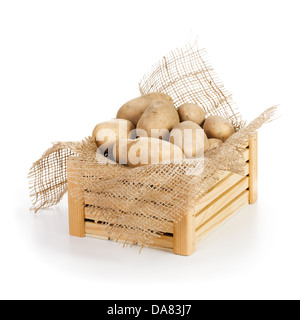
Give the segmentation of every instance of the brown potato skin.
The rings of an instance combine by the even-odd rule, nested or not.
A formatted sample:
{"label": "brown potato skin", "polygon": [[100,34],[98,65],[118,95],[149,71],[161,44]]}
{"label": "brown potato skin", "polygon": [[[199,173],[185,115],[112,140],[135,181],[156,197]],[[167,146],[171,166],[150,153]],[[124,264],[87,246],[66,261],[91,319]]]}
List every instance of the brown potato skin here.
{"label": "brown potato skin", "polygon": [[[127,161],[127,165],[133,168],[153,164],[158,164],[162,162],[169,161],[179,161],[185,158],[183,151],[179,147],[161,139],[142,137],[135,140],[128,140],[127,148],[124,143],[120,150],[116,149],[119,147],[120,141],[116,141],[114,148],[114,160],[118,163],[120,163],[120,159]],[[137,160],[141,160],[137,163],[129,161],[136,155],[138,157]],[[153,154],[150,153],[153,152]]]}
{"label": "brown potato skin", "polygon": [[116,163],[127,164],[128,164],[128,152],[132,144],[136,143],[136,140],[134,139],[118,139],[115,143],[113,147],[113,159]]}
{"label": "brown potato skin", "polygon": [[180,119],[181,122],[187,121],[191,121],[195,123],[200,126],[202,125],[205,119],[205,111],[199,105],[192,103],[185,103],[178,108],[178,112]]}
{"label": "brown potato skin", "polygon": [[171,97],[166,94],[158,92],[153,92],[155,93],[150,93],[136,98],[131,100],[126,103],[118,110],[117,117],[119,119],[125,119],[130,121],[136,126],[138,122],[142,115],[150,105],[156,101],[166,101],[172,103],[173,103],[173,101]]}
{"label": "brown potato skin", "polygon": [[[204,131],[200,126],[195,123],[191,121],[184,121],[179,124],[173,128],[170,134],[170,142],[178,145],[184,152],[186,158],[196,158],[202,155],[202,152],[205,152],[209,148],[209,144],[208,139]],[[190,136],[184,136],[184,130],[191,129],[193,134]],[[200,141],[197,140],[196,135],[197,131],[199,135]]]}
{"label": "brown potato skin", "polygon": [[219,146],[223,144],[223,141],[219,139],[212,138],[208,139],[209,145],[210,148],[211,146],[215,145]]}
{"label": "brown potato skin", "polygon": [[213,138],[222,140],[223,142],[227,140],[231,135],[235,133],[235,130],[232,124],[226,119],[222,117],[217,115],[212,115],[214,116],[209,116],[205,121],[203,128],[208,138]]}
{"label": "brown potato skin", "polygon": [[[140,119],[138,123],[136,128],[136,132],[138,137],[146,137],[161,138],[164,140],[169,140],[169,131],[173,129],[173,127],[180,123],[179,116],[174,104],[167,101],[157,101],[152,103],[143,114]],[[151,135],[151,129],[164,130],[165,132],[161,137],[157,135]]]}
{"label": "brown potato skin", "polygon": [[[112,120],[105,122],[100,123],[96,125],[93,131],[92,135],[95,139],[97,143],[98,147],[105,143],[109,140],[112,140],[113,138],[117,139],[126,138],[130,138],[133,136],[135,127],[130,121],[123,119],[112,119]],[[107,138],[104,142],[99,140],[99,135],[97,138],[97,135],[101,129],[108,129],[113,130],[111,131],[115,133],[115,136],[107,136]],[[124,130],[119,131],[119,127],[120,125],[124,125]],[[127,125],[126,131],[125,129],[125,125]]]}

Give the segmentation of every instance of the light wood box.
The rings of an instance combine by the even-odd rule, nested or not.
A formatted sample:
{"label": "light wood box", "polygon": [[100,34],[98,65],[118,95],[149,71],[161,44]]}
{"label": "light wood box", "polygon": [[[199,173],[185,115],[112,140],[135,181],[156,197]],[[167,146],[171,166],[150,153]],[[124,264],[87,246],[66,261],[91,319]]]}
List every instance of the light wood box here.
{"label": "light wood box", "polygon": [[[243,175],[227,172],[218,172],[218,181],[202,199],[193,211],[185,216],[179,223],[171,223],[165,227],[164,234],[154,239],[154,243],[149,246],[159,249],[162,249],[170,251],[176,254],[188,256],[194,253],[197,242],[201,241],[205,237],[213,232],[219,226],[237,212],[249,204],[255,203],[257,199],[257,132],[249,137],[249,145],[244,149],[245,171]],[[110,240],[108,235],[109,230],[106,225],[99,223],[91,222],[88,210],[85,206],[84,202],[81,203],[72,197],[72,193],[70,191],[68,196],[69,208],[69,230],[71,236],[82,237],[92,237],[100,239]],[[72,161],[68,161],[68,172],[72,171]],[[69,181],[68,186],[69,191],[76,187]]]}

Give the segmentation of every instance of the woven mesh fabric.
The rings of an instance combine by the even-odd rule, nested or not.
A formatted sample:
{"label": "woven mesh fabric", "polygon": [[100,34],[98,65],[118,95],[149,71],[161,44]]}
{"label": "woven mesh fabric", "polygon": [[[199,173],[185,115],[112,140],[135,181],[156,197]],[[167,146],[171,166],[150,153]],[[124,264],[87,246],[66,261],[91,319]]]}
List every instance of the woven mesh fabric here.
{"label": "woven mesh fabric", "polygon": [[187,45],[186,47],[173,51],[167,56],[166,56],[154,66],[152,71],[144,76],[139,85],[140,93],[144,94],[152,92],[162,92],[167,94],[172,97],[176,108],[182,104],[188,102],[198,104],[204,109],[207,116],[212,115],[219,115],[229,120],[237,128],[243,127],[244,123],[240,114],[233,102],[231,94],[226,90],[224,86],[218,78],[207,58],[207,53],[205,49],[198,49],[197,44],[193,46]]}

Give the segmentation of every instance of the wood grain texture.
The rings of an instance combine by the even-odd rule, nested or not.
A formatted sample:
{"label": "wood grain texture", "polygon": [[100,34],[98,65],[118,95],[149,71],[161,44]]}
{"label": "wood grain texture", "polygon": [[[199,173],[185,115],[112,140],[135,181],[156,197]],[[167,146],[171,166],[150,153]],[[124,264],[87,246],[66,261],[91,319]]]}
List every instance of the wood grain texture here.
{"label": "wood grain texture", "polygon": [[209,219],[217,212],[233,200],[243,192],[248,189],[249,179],[248,177],[238,177],[238,175],[235,175],[239,181],[232,185],[223,184],[223,193],[219,197],[212,201],[209,205],[204,208],[196,215],[195,222],[196,229],[199,227]]}
{"label": "wood grain texture", "polygon": [[250,191],[246,190],[244,192],[237,197],[216,213],[202,225],[196,230],[196,241],[200,241],[201,240],[228,219],[229,217],[237,212],[248,204],[249,192]]}
{"label": "wood grain texture", "polygon": [[[68,200],[69,222],[69,234],[72,236],[81,237],[85,237],[85,216],[84,203],[83,196],[78,195],[78,186],[70,181],[68,178]],[[74,162],[71,157],[67,162],[67,168],[68,176],[74,169]],[[76,193],[76,198],[75,198],[73,193]]]}
{"label": "wood grain texture", "polygon": [[228,172],[226,176],[215,185],[201,200],[195,208],[195,216],[197,217],[202,210],[207,207],[214,201],[230,188],[240,181],[244,176],[239,175],[234,173],[230,173]]}
{"label": "wood grain texture", "polygon": [[257,133],[250,135],[249,144],[249,204],[253,204],[257,201],[258,197],[258,145],[258,137]]}
{"label": "wood grain texture", "polygon": [[245,162],[244,169],[244,173],[241,175],[236,174],[228,171],[223,171],[217,172],[217,177],[218,181],[210,190],[199,202],[195,207],[193,212],[194,212],[196,216],[201,210],[207,206],[229,188],[239,181],[245,176],[249,175],[249,163],[247,162],[249,159],[249,149],[245,147],[245,149],[243,153],[243,158]]}
{"label": "wood grain texture", "polygon": [[[88,237],[92,237],[110,240],[109,236],[109,232],[112,227],[103,224],[92,222],[86,221],[85,224],[85,235]],[[146,243],[147,246],[152,247],[156,247],[156,248],[160,247],[164,249],[173,249],[173,237],[168,235],[159,235],[158,237],[154,237],[152,242]],[[118,242],[125,242],[125,239],[119,239]],[[137,245],[142,245],[138,243]]]}
{"label": "wood grain texture", "polygon": [[[107,218],[107,216],[97,213],[97,215],[95,218],[95,211],[87,206],[85,209],[85,218],[88,220],[93,220],[97,219],[97,221],[105,222],[109,222]],[[157,230],[163,233],[173,233],[173,223],[170,221],[162,221],[161,230]],[[145,225],[147,225],[147,221],[149,221],[149,219],[159,219],[151,216],[145,217],[139,216],[139,221],[144,221],[145,223]],[[134,214],[124,213],[122,214],[125,216],[131,215],[133,220],[135,218]]]}
{"label": "wood grain texture", "polygon": [[173,238],[174,244],[174,248],[173,252],[176,254],[182,255],[186,255],[187,256],[192,254],[195,250],[195,216],[192,212],[187,214],[178,222],[174,224]]}

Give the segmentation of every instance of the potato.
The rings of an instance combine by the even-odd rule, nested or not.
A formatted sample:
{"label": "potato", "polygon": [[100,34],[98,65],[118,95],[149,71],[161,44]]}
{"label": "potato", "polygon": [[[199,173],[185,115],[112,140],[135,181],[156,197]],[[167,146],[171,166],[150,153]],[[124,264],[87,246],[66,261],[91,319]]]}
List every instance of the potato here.
{"label": "potato", "polygon": [[130,121],[136,126],[138,122],[142,115],[146,110],[153,102],[163,100],[161,101],[166,101],[172,103],[173,103],[172,98],[167,95],[167,94],[156,92],[152,93],[150,93],[136,98],[124,104],[119,110],[117,114],[117,118],[120,119],[125,119]]}
{"label": "potato", "polygon": [[113,119],[106,122],[99,123],[94,129],[92,135],[95,139],[99,147],[102,146],[107,147],[118,139],[125,138],[135,138],[135,127],[130,121],[122,119]]}
{"label": "potato", "polygon": [[184,121],[174,127],[170,134],[170,142],[175,144],[179,146],[184,152],[186,158],[200,158],[209,147],[209,143],[204,130],[200,126],[195,123],[191,121]]}
{"label": "potato", "polygon": [[175,126],[180,123],[179,116],[177,111],[173,104],[168,101],[156,101],[148,107],[141,117],[137,125],[136,130],[137,136],[142,137],[162,138],[164,140],[169,140],[169,131]]}
{"label": "potato", "polygon": [[124,139],[117,141],[114,146],[114,158],[117,163],[123,164],[127,164],[131,167],[136,167],[153,164],[158,164],[162,162],[166,162],[179,161],[184,159],[184,153],[179,147],[161,139],[142,137],[135,140],[129,140],[125,141]]}
{"label": "potato", "polygon": [[201,126],[205,119],[205,113],[203,109],[199,105],[192,103],[185,103],[178,108],[178,112],[180,119],[181,122],[188,121],[192,121]]}
{"label": "potato", "polygon": [[128,164],[128,151],[131,145],[137,142],[137,140],[131,139],[119,139],[114,143],[113,148],[113,160],[118,163],[123,164]]}
{"label": "potato", "polygon": [[210,147],[214,145],[219,146],[223,144],[223,141],[219,139],[211,138],[209,140],[208,138],[209,146]]}
{"label": "potato", "polygon": [[226,119],[222,117],[217,115],[212,115],[214,116],[209,116],[205,121],[203,128],[208,138],[212,138],[219,139],[223,141],[226,141],[231,135],[235,133],[235,130],[232,124]]}

